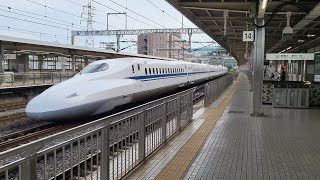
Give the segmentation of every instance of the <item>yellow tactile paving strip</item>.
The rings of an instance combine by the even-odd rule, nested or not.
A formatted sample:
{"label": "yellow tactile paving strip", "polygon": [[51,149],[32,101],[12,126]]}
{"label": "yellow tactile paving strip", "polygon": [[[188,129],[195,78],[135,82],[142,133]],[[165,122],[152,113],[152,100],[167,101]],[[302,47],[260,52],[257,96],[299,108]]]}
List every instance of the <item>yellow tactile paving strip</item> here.
{"label": "yellow tactile paving strip", "polygon": [[203,114],[205,119],[204,123],[200,127],[187,142],[177,153],[173,159],[160,171],[156,178],[157,180],[168,179],[172,180],[175,179],[182,179],[192,162],[196,157],[198,153],[201,149],[207,138],[214,126],[216,122],[222,114],[232,97],[236,91],[239,84],[242,78],[241,74],[234,86],[231,90],[221,102],[217,107],[210,106],[207,111]]}

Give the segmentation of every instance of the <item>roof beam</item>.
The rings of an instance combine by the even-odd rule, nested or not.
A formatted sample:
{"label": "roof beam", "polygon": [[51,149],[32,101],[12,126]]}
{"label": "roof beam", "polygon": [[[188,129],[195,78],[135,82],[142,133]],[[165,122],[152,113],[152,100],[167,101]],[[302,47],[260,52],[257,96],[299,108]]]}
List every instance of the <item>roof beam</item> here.
{"label": "roof beam", "polygon": [[[202,16],[204,17],[194,17],[193,20],[202,21],[222,21],[225,19],[221,16],[222,17],[214,16],[210,17],[206,16]],[[229,18],[228,16],[228,20],[233,21],[250,21],[251,23],[252,19],[251,17],[241,16],[234,17],[230,16]],[[274,17],[272,20],[272,22],[285,22],[287,21],[283,18],[279,17]],[[294,21],[292,20],[291,20],[292,22]]]}
{"label": "roof beam", "polygon": [[255,2],[181,2],[180,1],[179,6],[186,8],[203,8],[212,9],[225,10],[232,9],[236,11],[246,11],[250,10],[253,5],[255,5]]}
{"label": "roof beam", "polygon": [[239,10],[240,8],[238,9],[234,8],[236,9],[227,8],[229,9],[221,8],[215,8],[199,7],[183,6],[181,6],[182,8],[187,9],[204,10],[219,11],[223,12],[224,11],[226,10],[232,12],[243,13],[248,14],[251,12],[248,10]]}
{"label": "roof beam", "polygon": [[302,50],[308,49],[312,47],[314,47],[315,44],[319,44],[320,42],[320,37],[319,37],[315,39],[307,42],[301,45],[291,49],[288,51],[286,52],[298,52]]}
{"label": "roof beam", "polygon": [[[306,27],[306,26],[312,22],[314,22],[313,20],[320,16],[320,3],[318,3],[307,15],[296,24],[293,28],[293,35],[294,35],[302,29]],[[278,48],[280,46],[288,40],[283,38],[281,39],[269,49],[268,48],[268,52],[271,52]]]}

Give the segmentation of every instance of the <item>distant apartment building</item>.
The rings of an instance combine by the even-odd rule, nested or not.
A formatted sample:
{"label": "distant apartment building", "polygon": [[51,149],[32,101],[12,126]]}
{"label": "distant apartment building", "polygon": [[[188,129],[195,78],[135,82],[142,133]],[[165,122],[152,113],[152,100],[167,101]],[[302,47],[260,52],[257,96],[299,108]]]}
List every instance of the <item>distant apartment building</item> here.
{"label": "distant apartment building", "polygon": [[147,55],[163,57],[167,58],[180,59],[185,59],[190,56],[189,55],[190,53],[188,52],[189,46],[188,42],[187,42],[182,39],[180,34],[140,34],[142,35],[138,35],[138,54],[142,54]]}

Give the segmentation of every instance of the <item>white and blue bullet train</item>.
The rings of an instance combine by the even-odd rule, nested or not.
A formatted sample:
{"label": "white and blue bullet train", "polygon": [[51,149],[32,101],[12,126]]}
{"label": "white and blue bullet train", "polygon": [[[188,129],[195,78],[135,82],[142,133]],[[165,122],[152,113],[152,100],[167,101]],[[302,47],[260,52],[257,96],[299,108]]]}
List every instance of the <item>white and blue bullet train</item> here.
{"label": "white and blue bullet train", "polygon": [[117,106],[144,99],[158,94],[167,92],[190,84],[199,83],[208,79],[224,75],[228,72],[226,67],[185,62],[183,61],[169,61],[139,58],[121,58],[117,59],[100,60],[90,64],[72,78],[51,87],[31,100],[26,107],[26,113],[29,118],[35,120],[55,121],[80,118],[100,114],[111,110]]}

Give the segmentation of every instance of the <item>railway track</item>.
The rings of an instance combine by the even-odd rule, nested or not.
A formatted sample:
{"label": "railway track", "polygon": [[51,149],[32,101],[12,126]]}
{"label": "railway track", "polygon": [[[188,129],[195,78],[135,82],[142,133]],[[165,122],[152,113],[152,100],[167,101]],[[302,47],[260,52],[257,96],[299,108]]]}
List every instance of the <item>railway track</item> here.
{"label": "railway track", "polygon": [[78,124],[63,124],[49,123],[44,125],[35,127],[21,131],[3,136],[0,137],[0,152],[13,148],[20,145],[25,144],[32,141],[51,135],[55,133],[60,132],[65,130],[76,126],[80,124],[76,123]]}
{"label": "railway track", "polygon": [[2,116],[0,118],[0,122],[3,123],[8,123],[6,122],[14,123],[22,121],[24,121],[28,120],[28,118],[24,112],[20,112],[22,113],[18,113]]}
{"label": "railway track", "polygon": [[4,112],[4,111],[16,109],[23,108],[27,105],[28,101],[24,100],[23,101],[19,101],[8,103],[4,103],[0,104],[0,112]]}

